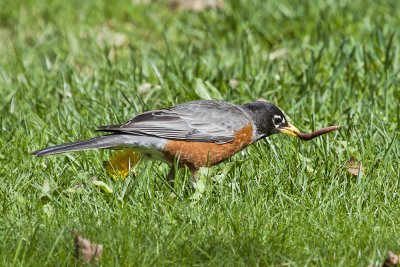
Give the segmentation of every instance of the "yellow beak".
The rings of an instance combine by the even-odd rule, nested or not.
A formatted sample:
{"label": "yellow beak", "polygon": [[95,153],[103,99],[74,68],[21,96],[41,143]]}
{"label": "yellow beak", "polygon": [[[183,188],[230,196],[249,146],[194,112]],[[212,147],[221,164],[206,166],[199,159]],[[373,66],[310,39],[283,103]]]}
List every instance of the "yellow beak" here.
{"label": "yellow beak", "polygon": [[281,128],[278,129],[280,133],[287,134],[287,135],[297,137],[297,134],[301,133],[300,132],[296,127],[290,124],[289,125],[289,126]]}

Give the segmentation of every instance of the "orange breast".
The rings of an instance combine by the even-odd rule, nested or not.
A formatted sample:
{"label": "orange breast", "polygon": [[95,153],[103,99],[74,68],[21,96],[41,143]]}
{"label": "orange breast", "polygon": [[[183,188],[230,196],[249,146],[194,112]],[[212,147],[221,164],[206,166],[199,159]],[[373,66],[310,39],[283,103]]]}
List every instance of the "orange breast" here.
{"label": "orange breast", "polygon": [[173,141],[168,141],[164,147],[164,151],[168,159],[172,162],[177,157],[179,157],[179,161],[184,164],[193,169],[197,169],[204,166],[211,166],[221,162],[227,159],[253,142],[253,128],[251,124],[248,124],[244,127],[235,133],[234,140],[225,144],[221,144],[201,142]]}

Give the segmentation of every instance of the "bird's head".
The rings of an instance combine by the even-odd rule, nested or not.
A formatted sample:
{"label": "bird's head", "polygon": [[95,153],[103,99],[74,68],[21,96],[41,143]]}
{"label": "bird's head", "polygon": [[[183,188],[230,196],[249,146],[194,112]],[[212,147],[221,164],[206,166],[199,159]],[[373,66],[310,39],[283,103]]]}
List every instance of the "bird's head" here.
{"label": "bird's head", "polygon": [[253,119],[254,122],[257,129],[257,134],[260,139],[267,136],[277,133],[281,133],[296,137],[300,132],[297,128],[290,124],[283,113],[278,107],[273,104],[269,102],[263,101],[257,101],[243,105],[243,107],[246,111]]}

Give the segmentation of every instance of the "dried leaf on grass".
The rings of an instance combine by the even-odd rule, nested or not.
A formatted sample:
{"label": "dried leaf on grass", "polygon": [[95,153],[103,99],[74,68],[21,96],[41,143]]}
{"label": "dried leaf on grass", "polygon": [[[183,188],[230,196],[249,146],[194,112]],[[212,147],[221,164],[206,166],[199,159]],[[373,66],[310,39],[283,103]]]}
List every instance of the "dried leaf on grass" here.
{"label": "dried leaf on grass", "polygon": [[233,78],[229,80],[229,84],[232,88],[236,88],[240,83],[241,82],[237,79]]}
{"label": "dried leaf on grass", "polygon": [[[224,0],[164,0],[160,2],[162,2],[167,3],[171,9],[176,9],[189,10],[197,12],[203,11],[209,9],[223,9],[224,7]],[[133,5],[134,4],[139,4],[148,5],[152,3],[159,2],[155,0],[132,0]]]}
{"label": "dried leaf on grass", "polygon": [[104,25],[104,26],[98,28],[97,30],[98,32],[96,38],[99,45],[103,46],[106,44],[109,46],[113,46],[117,48],[128,45],[128,38],[126,34],[112,30],[114,29],[108,25]]}
{"label": "dried leaf on grass", "polygon": [[138,93],[140,94],[144,94],[150,92],[152,90],[157,90],[161,89],[161,86],[159,85],[148,83],[144,83],[138,87]]}
{"label": "dried leaf on grass", "polygon": [[174,0],[170,1],[170,7],[173,9],[179,9],[190,10],[194,11],[199,12],[203,11],[207,9],[223,9],[224,7],[224,1],[222,0]]}
{"label": "dried leaf on grass", "polygon": [[382,266],[382,267],[397,266],[398,266],[400,262],[399,261],[399,255],[394,254],[392,251],[389,251],[387,256]]}
{"label": "dried leaf on grass", "polygon": [[143,5],[149,4],[153,1],[149,0],[132,0],[132,3],[135,4],[145,4]]}
{"label": "dried leaf on grass", "polygon": [[[384,267],[388,267],[399,266],[400,260],[399,255],[396,254],[391,251],[389,251],[386,258],[381,266]],[[381,265],[374,264],[372,264],[367,267],[378,267]]]}
{"label": "dried leaf on grass", "polygon": [[362,176],[364,172],[364,167],[361,161],[356,160],[354,157],[351,157],[347,163],[346,163],[345,167],[346,169],[351,175],[356,176]]}
{"label": "dried leaf on grass", "polygon": [[272,61],[279,58],[283,57],[290,51],[286,48],[280,48],[282,49],[278,49],[274,51],[269,54],[268,55],[268,60]]}
{"label": "dried leaf on grass", "polygon": [[79,236],[76,230],[72,230],[72,234],[74,238],[75,256],[75,257],[82,260],[87,263],[96,262],[98,262],[101,256],[103,249],[103,245],[101,244],[92,243],[92,242]]}

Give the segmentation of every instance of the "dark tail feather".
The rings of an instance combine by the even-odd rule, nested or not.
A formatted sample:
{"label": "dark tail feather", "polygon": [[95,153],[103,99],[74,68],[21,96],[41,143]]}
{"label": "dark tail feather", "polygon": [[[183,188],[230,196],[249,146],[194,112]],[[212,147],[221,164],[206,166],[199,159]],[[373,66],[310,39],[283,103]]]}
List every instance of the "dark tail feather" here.
{"label": "dark tail feather", "polygon": [[68,152],[78,151],[92,149],[111,148],[121,146],[124,142],[123,137],[116,135],[108,135],[106,136],[102,136],[82,141],[79,141],[50,147],[33,152],[31,153],[37,156],[44,156]]}

